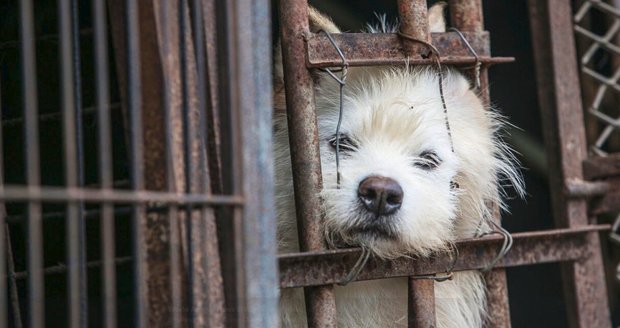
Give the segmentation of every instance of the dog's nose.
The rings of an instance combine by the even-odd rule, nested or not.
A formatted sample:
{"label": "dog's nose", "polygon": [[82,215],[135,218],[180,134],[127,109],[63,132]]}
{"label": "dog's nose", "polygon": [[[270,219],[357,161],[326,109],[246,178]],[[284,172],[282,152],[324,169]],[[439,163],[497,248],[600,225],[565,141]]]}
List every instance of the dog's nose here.
{"label": "dog's nose", "polygon": [[378,215],[388,215],[397,211],[401,206],[403,198],[403,191],[400,185],[393,179],[387,177],[377,176],[371,176],[366,178],[359,184],[358,191],[358,196],[361,201],[368,210]]}

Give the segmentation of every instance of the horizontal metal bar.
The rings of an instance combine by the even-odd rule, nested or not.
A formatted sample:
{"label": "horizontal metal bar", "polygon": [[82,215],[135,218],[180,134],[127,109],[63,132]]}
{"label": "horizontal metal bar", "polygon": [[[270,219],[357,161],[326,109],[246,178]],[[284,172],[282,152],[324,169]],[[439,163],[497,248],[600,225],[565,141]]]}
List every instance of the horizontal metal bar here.
{"label": "horizontal metal bar", "polygon": [[[59,263],[52,266],[46,267],[42,270],[44,275],[67,273],[68,265],[63,263]],[[118,257],[113,261],[116,266],[121,265],[129,263],[133,260],[131,256],[126,256],[124,257]],[[99,260],[89,261],[85,264],[87,268],[95,268],[99,267],[103,265],[103,261]],[[20,271],[9,275],[16,279],[23,279],[28,277],[28,271]]]}
{"label": "horizontal metal bar", "polygon": [[574,198],[579,198],[599,196],[603,195],[611,190],[611,184],[605,181],[597,181],[593,182],[580,180],[576,179],[571,179],[566,182],[566,191],[569,197]]}
{"label": "horizontal metal bar", "polygon": [[584,178],[589,180],[596,179],[606,178],[614,176],[620,176],[620,153],[615,153],[605,157],[601,157],[589,158],[583,162]]}
{"label": "horizontal metal bar", "polygon": [[[83,213],[83,217],[88,220],[93,219],[100,219],[105,220],[105,211],[99,208],[85,210]],[[45,220],[62,219],[66,217],[66,211],[52,211],[42,213],[42,219]],[[124,215],[128,215],[132,213],[132,207],[128,205],[120,205],[114,207],[113,211],[111,211],[115,216]],[[164,205],[160,206],[154,206],[150,205],[146,210],[147,214],[154,213],[168,213],[169,206]],[[17,214],[19,215],[14,215],[6,216],[5,221],[9,224],[19,223],[26,219],[25,215]]]}
{"label": "horizontal metal bar", "polygon": [[[5,51],[9,49],[17,48],[21,44],[20,40],[12,40],[8,41],[0,42],[0,51]],[[59,38],[60,34],[46,34],[48,35],[43,35],[36,37],[35,42],[51,42],[49,41],[56,42]],[[80,36],[88,36],[92,34],[93,30],[90,28],[84,28],[79,31]],[[54,44],[56,43],[51,43]]]}
{"label": "horizontal metal bar", "polygon": [[[51,121],[59,121],[62,116],[62,111],[58,111],[54,112],[43,114],[38,115],[39,123],[45,123]],[[22,117],[16,117],[18,118],[4,119],[1,121],[3,127],[8,127],[21,126],[24,121]],[[91,116],[96,113],[98,107],[86,107],[82,109],[83,116]],[[121,108],[121,103],[111,103],[107,108],[117,110]]]}
{"label": "horizontal metal bar", "polygon": [[[514,244],[509,252],[495,267],[508,267],[577,260],[588,254],[584,251],[588,235],[611,229],[609,225],[593,225],[576,228],[517,233],[513,234]],[[287,254],[279,256],[280,278],[280,288],[286,288],[314,286],[337,283],[343,281],[359,257],[361,250],[356,248],[316,252]],[[385,261],[372,257],[358,276],[356,280],[366,280],[396,277],[428,275],[443,272],[451,265],[451,257],[447,254],[438,254],[430,258],[401,258],[391,261]],[[484,238],[463,240],[456,243],[459,252],[454,271],[475,270],[483,268],[495,258],[502,245],[503,239],[497,236],[482,237]]]}
{"label": "horizontal metal bar", "polygon": [[[335,42],[343,53],[350,66],[370,66],[374,65],[413,64],[427,65],[434,63],[433,59],[427,57],[428,49],[423,46],[419,46],[418,51],[410,55],[405,52],[400,37],[394,33],[340,33],[331,35]],[[441,63],[452,65],[475,65],[476,59],[456,33],[432,33],[432,43],[438,50],[441,55]],[[342,59],[325,34],[312,34],[306,39],[307,61],[307,67],[314,68],[336,67],[341,65]],[[488,47],[489,36],[487,32],[479,33],[463,33],[478,55],[482,63],[487,65],[514,61],[513,57],[489,57],[490,51]]]}
{"label": "horizontal metal bar", "polygon": [[73,202],[77,201],[92,202],[127,203],[135,204],[140,203],[163,203],[186,204],[221,206],[238,206],[243,205],[244,201],[243,197],[239,196],[195,194],[182,194],[178,193],[146,191],[142,190],[134,191],[102,189],[79,188],[42,187],[38,188],[33,186],[29,187],[10,185],[5,185],[0,191],[0,200],[13,201],[22,201],[29,200],[53,202]]}

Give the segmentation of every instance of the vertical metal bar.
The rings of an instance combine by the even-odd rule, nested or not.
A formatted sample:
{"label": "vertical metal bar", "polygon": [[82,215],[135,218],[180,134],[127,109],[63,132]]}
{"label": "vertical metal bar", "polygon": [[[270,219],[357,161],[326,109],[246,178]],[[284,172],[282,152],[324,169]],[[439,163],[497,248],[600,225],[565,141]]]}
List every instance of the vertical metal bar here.
{"label": "vertical metal bar", "polygon": [[484,30],[484,26],[482,4],[481,0],[448,0],[451,24],[452,25],[463,31],[480,32]]}
{"label": "vertical metal bar", "polygon": [[6,238],[6,250],[8,258],[7,263],[8,272],[10,280],[10,295],[13,318],[14,328],[23,328],[20,306],[19,297],[16,279],[15,274],[15,268],[11,242],[10,231],[7,223],[4,227]]}
{"label": "vertical metal bar", "polygon": [[[209,161],[207,153],[207,140],[204,136],[208,133],[206,121],[207,114],[206,103],[207,98],[206,71],[204,25],[202,0],[193,0],[191,9],[194,52],[187,52],[187,58],[195,60],[195,72],[196,76],[195,85],[196,92],[195,96],[197,103],[194,110],[194,114],[198,115],[198,122],[193,122],[191,129],[187,129],[194,145],[193,159],[196,163],[197,169],[195,173],[200,178],[195,190],[201,193],[212,194]],[[218,238],[216,229],[214,209],[202,205],[199,212],[198,237],[203,254],[199,262],[203,278],[200,287],[204,304],[202,308],[204,312],[203,317],[209,327],[221,327],[225,325],[223,290],[220,256],[218,249]],[[187,32],[184,37],[189,48],[192,44]]]}
{"label": "vertical metal bar", "polygon": [[[136,191],[144,190],[144,182],[143,173],[144,169],[143,156],[142,102],[141,87],[139,43],[139,9],[137,0],[128,0],[125,7],[126,15],[127,85],[127,108],[129,113],[130,127],[131,170],[132,188]],[[134,204],[133,223],[134,282],[135,312],[135,327],[141,328],[148,326],[147,286],[146,282],[147,276],[145,259],[146,255],[144,250],[145,230],[144,225],[146,218],[144,204]]]}
{"label": "vertical metal bar", "polygon": [[[7,299],[8,295],[7,290],[7,272],[6,267],[7,261],[6,257],[7,253],[6,249],[7,243],[6,230],[4,229],[6,220],[6,209],[4,201],[0,201],[0,206],[0,293],[3,295],[0,295],[0,327],[8,327],[8,319],[7,314],[8,304]],[[0,189],[3,189],[4,179],[4,153],[3,144],[4,140],[2,128],[2,124],[0,124]],[[0,78],[0,122],[2,122],[2,84]]]}
{"label": "vertical metal bar", "polygon": [[510,316],[510,312],[506,274],[504,269],[494,269],[484,274],[487,290],[487,312],[489,315],[487,322],[489,328],[511,327]]}
{"label": "vertical metal bar", "polygon": [[[77,184],[77,166],[75,112],[75,101],[74,94],[72,53],[71,6],[70,0],[59,0],[58,5],[60,44],[61,94],[63,119],[65,170],[65,180],[67,188],[75,188]],[[80,310],[80,282],[82,278],[80,273],[79,258],[79,229],[78,204],[70,201],[67,205],[66,234],[67,242],[67,260],[68,266],[67,285],[69,290],[68,295],[68,321],[70,326],[76,328],[82,326],[82,314]]]}
{"label": "vertical metal bar", "polygon": [[435,318],[435,306],[434,281],[430,279],[417,279],[409,277],[408,282],[408,328],[427,328],[436,327]]}
{"label": "vertical metal bar", "polygon": [[[489,317],[487,321],[488,327],[499,328],[507,328],[511,326],[506,274],[504,269],[494,269],[484,275],[487,286],[487,301]],[[448,2],[452,25],[462,31],[473,32],[480,32],[484,31],[482,4],[480,0],[452,0]],[[483,66],[480,73],[481,87],[481,91],[480,95],[486,107],[490,105],[490,99],[488,85],[488,76],[487,67]],[[501,223],[499,204],[492,204],[494,220]]]}
{"label": "vertical metal bar", "polygon": [[[99,166],[99,176],[101,188],[105,190],[112,188],[113,177],[112,166],[112,150],[109,83],[108,46],[105,5],[104,0],[93,0],[92,9],[94,38],[96,89],[96,101],[98,122]],[[115,254],[115,219],[113,211],[113,204],[104,202],[101,206],[101,215],[100,222],[102,246],[101,255],[103,262],[102,266],[103,324],[105,328],[114,328],[117,324],[116,295],[116,270],[114,262]]]}
{"label": "vertical metal bar", "polygon": [[[25,124],[24,132],[25,136],[26,172],[27,185],[31,188],[37,188],[40,184],[39,141],[38,128],[37,105],[36,57],[34,27],[33,7],[32,0],[20,1],[20,20],[22,67],[22,83]],[[44,302],[43,251],[43,241],[41,215],[41,203],[37,201],[28,201],[28,226],[26,239],[28,243],[28,286],[29,290],[28,295],[30,315],[29,327],[38,328],[43,327],[45,315]]]}
{"label": "vertical metal bar", "polygon": [[[181,327],[182,319],[182,288],[181,284],[182,280],[181,263],[181,249],[179,225],[179,217],[178,206],[174,204],[170,204],[168,208],[168,219],[170,239],[169,240],[169,246],[171,305],[171,324],[172,328],[177,328]],[[172,100],[171,91],[172,87],[170,82],[171,78],[169,70],[167,70],[162,81],[162,92],[163,96],[166,160],[166,178],[168,191],[173,192],[177,191],[176,175],[174,171],[175,165],[174,150],[174,134],[173,119],[171,104]],[[170,31],[169,18],[170,6],[174,3],[166,1],[159,2],[159,15],[161,24],[162,48],[162,54],[164,58],[168,58],[170,53]]]}
{"label": "vertical metal bar", "polygon": [[[190,118],[191,114],[189,89],[188,82],[189,74],[188,69],[186,47],[186,39],[185,0],[178,0],[177,7],[177,18],[179,26],[178,31],[179,34],[178,39],[180,71],[181,106],[183,129],[184,161],[185,167],[185,188],[184,192],[189,194],[197,191],[195,187],[196,171],[195,162],[193,156],[193,145],[195,133],[194,125]],[[195,290],[201,286],[197,272],[202,269],[197,267],[194,258],[196,253],[204,251],[199,246],[195,233],[199,233],[199,227],[196,215],[193,210],[193,206],[189,204],[185,206],[186,221],[186,235],[188,239],[188,252],[189,256],[188,261],[187,277],[189,284],[189,290],[188,307],[190,310],[189,323],[189,327],[197,327],[204,323],[200,322],[202,307],[203,303],[201,298]],[[199,254],[200,258],[205,254]]]}
{"label": "vertical metal bar", "polygon": [[[301,0],[279,1],[281,17],[281,39],[282,45],[290,146],[293,171],[293,178],[300,244],[302,251],[322,250],[326,247],[321,226],[322,218],[320,192],[322,188],[322,181],[318,131],[314,101],[314,84],[309,72],[305,66],[305,59],[306,55],[304,37],[309,33],[308,10],[307,1]],[[335,299],[332,286],[305,288],[306,305],[309,327],[336,327]]]}
{"label": "vertical metal bar", "polygon": [[[402,32],[422,41],[430,41],[430,36],[428,22],[428,15],[427,0],[398,0],[398,11],[400,22],[400,28]],[[407,53],[414,53],[417,45],[409,41],[405,41],[403,45]]]}
{"label": "vertical metal bar", "polygon": [[217,31],[217,17],[215,0],[200,0],[203,4],[203,19],[205,47],[205,72],[207,79],[207,92],[205,120],[207,123],[207,141],[207,151],[209,155],[208,161],[211,184],[211,192],[216,193],[223,193],[222,176],[222,159],[220,147],[221,132],[219,112],[220,108],[218,89],[218,50],[216,37]]}
{"label": "vertical metal bar", "polygon": [[[583,180],[582,163],[587,157],[587,152],[576,53],[573,30],[572,10],[570,2],[558,0],[546,0],[544,1],[529,1],[530,19],[539,95],[539,99],[544,127],[545,144],[549,157],[551,187],[555,221],[559,227],[576,227],[589,224],[586,200],[571,198],[567,191],[567,183],[572,180]],[[572,327],[609,327],[611,324],[599,238],[598,235],[590,235],[585,249],[590,254],[579,261],[563,264],[562,269],[569,321]]]}
{"label": "vertical metal bar", "polygon": [[[82,99],[81,76],[80,43],[79,8],[79,0],[71,0],[71,13],[72,17],[71,21],[73,42],[72,47],[73,63],[74,67],[73,72],[75,117],[76,133],[77,181],[77,186],[81,187],[84,186],[84,179],[83,114]],[[79,291],[81,319],[80,327],[88,327],[88,292],[87,275],[86,228],[84,202],[77,202],[78,210],[78,253],[79,251],[78,263],[80,272]]]}
{"label": "vertical metal bar", "polygon": [[[243,144],[243,196],[245,200],[243,211],[243,229],[245,261],[245,282],[247,302],[248,327],[275,327],[279,324],[278,307],[278,282],[276,254],[276,214],[273,206],[274,202],[272,143],[272,65],[270,1],[266,0],[243,0],[237,10],[239,29],[243,39],[239,40],[243,61],[240,65],[240,77],[250,76],[238,90],[252,90],[252,93],[239,93],[246,100],[240,117],[242,125],[241,129]],[[253,17],[246,21],[245,17]]]}

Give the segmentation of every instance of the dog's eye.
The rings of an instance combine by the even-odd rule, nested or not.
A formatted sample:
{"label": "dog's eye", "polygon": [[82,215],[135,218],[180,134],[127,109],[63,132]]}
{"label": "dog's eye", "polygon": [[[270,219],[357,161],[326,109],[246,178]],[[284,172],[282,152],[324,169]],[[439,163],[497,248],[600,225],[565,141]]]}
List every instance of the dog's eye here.
{"label": "dog's eye", "polygon": [[414,162],[414,165],[421,168],[425,170],[431,170],[436,168],[440,165],[442,161],[441,159],[435,152],[431,151],[423,151],[419,156]]}
{"label": "dog's eye", "polygon": [[357,146],[354,141],[353,141],[345,134],[340,134],[339,138],[335,135],[333,136],[329,139],[329,143],[333,148],[335,150],[337,146],[337,141],[339,140],[339,146],[340,152],[351,151],[355,151]]}

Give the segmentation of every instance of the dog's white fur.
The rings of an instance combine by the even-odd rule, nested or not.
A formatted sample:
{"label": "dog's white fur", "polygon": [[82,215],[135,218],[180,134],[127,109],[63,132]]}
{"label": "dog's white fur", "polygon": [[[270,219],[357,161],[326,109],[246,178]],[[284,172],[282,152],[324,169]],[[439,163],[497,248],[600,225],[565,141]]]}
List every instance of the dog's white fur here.
{"label": "dog's white fur", "polygon": [[[453,153],[439,92],[437,72],[431,68],[351,68],[345,89],[344,118],[341,131],[356,143],[355,150],[340,154],[341,185],[337,189],[335,151],[328,141],[335,135],[339,104],[338,86],[327,74],[317,77],[316,98],[324,189],[322,193],[325,215],[325,237],[333,244],[364,245],[380,258],[394,258],[400,256],[427,256],[443,249],[456,239],[472,237],[481,231],[488,230],[487,220],[491,218],[490,204],[501,204],[502,181],[509,180],[522,193],[521,181],[510,151],[497,135],[501,122],[497,114],[484,108],[482,102],[461,74],[454,70],[444,73],[443,85],[454,149]],[[342,327],[378,327],[407,326],[407,279],[399,278],[351,283],[345,287],[336,287],[338,325]],[[455,274],[453,280],[435,284],[437,327],[481,327],[485,319],[485,285],[479,272],[469,271]],[[364,223],[369,218],[360,207],[357,194],[358,186],[363,179],[372,175],[389,177],[397,181],[405,192],[401,209],[389,218],[389,224],[396,237],[392,239],[351,232],[351,228]],[[289,149],[285,115],[276,110],[275,126],[276,200],[278,212],[279,251],[283,253],[298,251],[298,244]],[[281,324],[285,327],[300,327],[306,325],[303,291],[286,289],[281,291]],[[326,17],[311,8],[310,19],[312,29],[338,32],[337,27]],[[428,170],[415,165],[421,153],[431,150],[442,159],[438,168]],[[434,32],[445,30],[442,8],[436,7],[430,11],[430,25]],[[282,90],[276,86],[275,108],[284,108]],[[388,24],[382,19],[382,25],[369,29],[373,32],[387,32]],[[281,82],[281,70],[276,60],[275,75],[276,85]],[[458,182],[459,188],[451,188],[451,182]]]}

